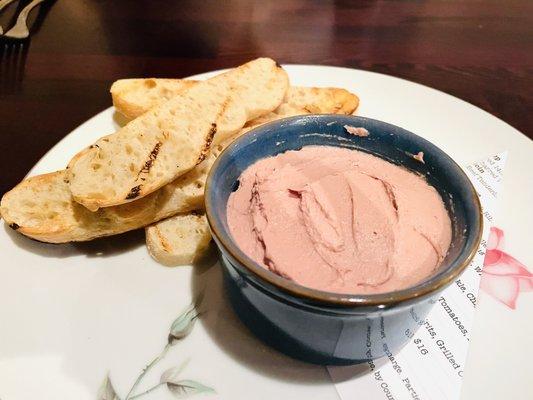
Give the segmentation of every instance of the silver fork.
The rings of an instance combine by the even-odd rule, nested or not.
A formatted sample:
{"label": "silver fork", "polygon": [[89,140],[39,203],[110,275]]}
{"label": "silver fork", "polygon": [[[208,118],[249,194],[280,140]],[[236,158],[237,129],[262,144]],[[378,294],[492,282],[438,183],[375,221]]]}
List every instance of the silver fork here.
{"label": "silver fork", "polygon": [[[0,11],[14,1],[16,0],[0,0]],[[1,24],[0,26],[0,35],[4,34],[3,33],[3,30]]]}
{"label": "silver fork", "polygon": [[[17,18],[16,24],[8,31],[6,32],[4,36],[9,38],[18,39],[23,39],[29,37],[29,30],[27,26],[27,19],[30,12],[38,5],[45,0],[34,0],[24,8],[20,13]],[[10,2],[10,0],[5,0]]]}
{"label": "silver fork", "polygon": [[26,60],[30,44],[30,41],[10,40],[12,41],[6,40],[0,41],[0,99],[5,95],[14,94],[20,90],[24,77]]}

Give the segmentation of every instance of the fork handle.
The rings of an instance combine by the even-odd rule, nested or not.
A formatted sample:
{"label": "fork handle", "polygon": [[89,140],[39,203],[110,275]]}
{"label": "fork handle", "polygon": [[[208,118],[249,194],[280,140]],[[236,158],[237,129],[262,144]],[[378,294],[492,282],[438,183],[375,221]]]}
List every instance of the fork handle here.
{"label": "fork handle", "polygon": [[31,10],[36,6],[44,1],[45,0],[34,0],[30,3],[22,10],[17,18],[17,25],[22,20],[21,24],[22,23],[26,24],[26,20]]}
{"label": "fork handle", "polygon": [[[15,0],[0,0],[0,12],[4,8]],[[0,35],[4,34],[3,33],[3,29],[1,25],[0,26]]]}
{"label": "fork handle", "polygon": [[16,39],[26,39],[29,35],[29,30],[27,26],[27,18],[32,9],[44,1],[45,0],[34,0],[26,6],[18,15],[17,20],[14,26],[7,32],[3,36]]}

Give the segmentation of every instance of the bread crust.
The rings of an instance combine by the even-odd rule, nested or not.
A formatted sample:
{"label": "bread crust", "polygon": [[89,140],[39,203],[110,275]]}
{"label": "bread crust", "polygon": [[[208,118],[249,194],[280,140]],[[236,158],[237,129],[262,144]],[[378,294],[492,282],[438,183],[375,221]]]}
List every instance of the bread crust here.
{"label": "bread crust", "polygon": [[209,247],[211,236],[207,220],[204,214],[192,213],[187,214],[180,214],[170,218],[156,225],[152,225],[145,228],[147,248],[150,254],[155,260],[164,265],[170,266],[187,265],[193,263],[202,258]]}

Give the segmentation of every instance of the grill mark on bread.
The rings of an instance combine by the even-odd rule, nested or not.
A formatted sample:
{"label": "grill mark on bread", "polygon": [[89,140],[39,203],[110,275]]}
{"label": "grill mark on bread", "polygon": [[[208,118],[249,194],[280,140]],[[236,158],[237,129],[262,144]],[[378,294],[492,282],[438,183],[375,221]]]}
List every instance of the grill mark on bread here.
{"label": "grill mark on bread", "polygon": [[203,146],[199,158],[198,156],[197,164],[198,164],[205,160],[206,157],[209,150],[215,134],[216,134],[217,130],[217,124],[215,123],[211,123],[211,127],[206,140]]}
{"label": "grill mark on bread", "polygon": [[136,185],[138,186],[132,187],[130,191],[126,197],[126,200],[130,200],[134,199],[140,195],[141,189],[141,185]]}
{"label": "grill mark on bread", "polygon": [[172,248],[166,239],[164,235],[162,235],[160,231],[157,227],[158,226],[154,226],[155,230],[155,232],[157,236],[164,251],[168,252],[169,253],[171,252]]}
{"label": "grill mark on bread", "polygon": [[155,161],[159,153],[162,144],[161,142],[157,142],[153,149],[150,153],[148,159],[137,175],[137,179],[138,179],[141,173],[149,173],[149,172]]}
{"label": "grill mark on bread", "polygon": [[217,115],[215,122],[211,122],[211,127],[201,151],[196,164],[197,165],[206,159],[208,153],[214,137],[217,131],[217,125],[216,121],[217,121],[223,116],[231,100],[228,96],[224,102],[220,110]]}

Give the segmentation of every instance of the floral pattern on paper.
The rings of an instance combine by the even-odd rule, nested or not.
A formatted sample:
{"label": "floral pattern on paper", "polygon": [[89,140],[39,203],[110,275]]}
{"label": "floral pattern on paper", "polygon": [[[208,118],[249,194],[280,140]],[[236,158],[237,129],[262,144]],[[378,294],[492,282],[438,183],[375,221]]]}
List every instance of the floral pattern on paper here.
{"label": "floral pattern on paper", "polygon": [[533,291],[533,274],[520,262],[502,250],[504,242],[504,231],[498,228],[492,227],[488,241],[484,264],[483,273],[480,288],[491,296],[511,309],[515,309],[517,300],[520,292],[524,292]]}

